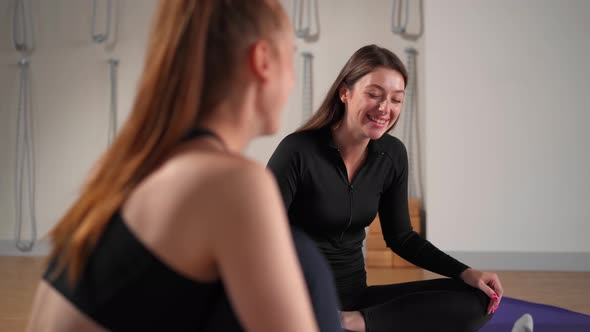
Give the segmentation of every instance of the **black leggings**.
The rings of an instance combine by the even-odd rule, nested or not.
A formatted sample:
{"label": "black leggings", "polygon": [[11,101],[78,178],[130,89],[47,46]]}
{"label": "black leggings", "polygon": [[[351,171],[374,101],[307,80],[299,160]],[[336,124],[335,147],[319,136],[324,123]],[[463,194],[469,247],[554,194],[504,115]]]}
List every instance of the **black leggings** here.
{"label": "black leggings", "polygon": [[[321,332],[339,332],[343,331],[341,327],[338,312],[338,302],[332,273],[324,257],[318,250],[314,242],[306,235],[301,231],[296,228],[292,227],[292,236],[301,267],[304,274],[308,290],[317,322]],[[207,326],[203,331],[222,331],[226,332],[243,331],[236,317],[226,296],[219,298],[217,302],[212,304],[214,308]],[[267,314],[272,315],[272,311]]]}
{"label": "black leggings", "polygon": [[366,320],[367,332],[394,332],[398,331],[409,332],[435,331],[440,332],[457,332],[478,331],[492,316],[487,314],[489,298],[481,291],[456,280],[450,279],[436,279],[430,280],[379,286],[371,286],[341,295],[342,311],[361,311]]}

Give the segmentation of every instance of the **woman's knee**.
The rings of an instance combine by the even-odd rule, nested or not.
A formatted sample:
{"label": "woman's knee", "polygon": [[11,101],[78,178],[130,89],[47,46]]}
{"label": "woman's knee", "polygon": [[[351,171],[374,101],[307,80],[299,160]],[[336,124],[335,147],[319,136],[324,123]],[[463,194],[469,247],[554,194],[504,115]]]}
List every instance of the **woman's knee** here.
{"label": "woman's knee", "polygon": [[465,310],[463,319],[465,323],[465,327],[464,331],[477,331],[489,321],[493,316],[493,314],[487,314],[487,309],[490,302],[490,298],[482,291],[478,289],[473,288],[468,291],[469,297],[468,302],[464,305]]}
{"label": "woman's knee", "polygon": [[481,290],[470,286],[461,281],[453,279],[438,279],[439,287],[440,290],[446,290],[458,295],[457,301],[463,302],[462,307],[467,307],[475,309],[468,314],[473,316],[486,315],[488,307],[491,299]]}
{"label": "woman's knee", "polygon": [[448,279],[440,279],[438,282],[441,290],[447,290],[446,296],[448,301],[453,304],[448,306],[451,312],[447,312],[448,317],[454,317],[455,322],[458,324],[457,331],[462,331],[469,332],[478,330],[490,320],[492,316],[487,314],[487,309],[491,299],[481,290],[472,287],[458,280]]}

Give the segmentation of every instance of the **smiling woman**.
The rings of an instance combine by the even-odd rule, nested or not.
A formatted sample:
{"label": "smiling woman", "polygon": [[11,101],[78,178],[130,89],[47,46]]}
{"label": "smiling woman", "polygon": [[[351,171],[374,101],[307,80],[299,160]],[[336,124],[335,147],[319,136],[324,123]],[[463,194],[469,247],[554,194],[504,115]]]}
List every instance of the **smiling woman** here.
{"label": "smiling woman", "polygon": [[[362,48],[355,52],[345,65],[329,90],[324,100],[318,110],[310,120],[298,130],[302,131],[321,128],[339,124],[345,116],[344,99],[348,98],[347,93],[351,94],[356,82],[362,88],[364,93],[378,101],[382,99],[392,98],[389,94],[394,93],[392,102],[400,106],[395,108],[396,113],[395,117],[388,120],[389,124],[386,131],[391,130],[401,110],[401,104],[408,76],[406,69],[401,60],[391,52],[375,45],[370,45]],[[387,71],[393,75],[386,75]]]}
{"label": "smiling woman", "polygon": [[[408,162],[406,149],[401,141],[385,133],[393,128],[401,112],[407,79],[407,71],[399,58],[389,50],[370,44],[358,50],[346,64],[333,84],[318,111],[299,131],[286,137],[271,157],[268,166],[276,176],[291,223],[300,227],[312,237],[330,264],[335,277],[341,305],[341,320],[345,329],[355,331],[475,331],[488,321],[500,302],[502,287],[496,275],[472,269],[442,252],[412,229],[408,209]],[[362,249],[366,227],[372,223],[378,213],[386,245],[403,258],[419,266],[450,278],[399,284],[368,287]]]}
{"label": "smiling woman", "polygon": [[405,78],[399,71],[380,66],[364,76],[355,83],[353,87],[349,87],[342,85],[339,89],[339,93],[342,103],[349,105],[349,111],[345,113],[341,122],[337,127],[342,129],[347,128],[352,129],[358,126],[358,131],[361,132],[371,139],[378,139],[395,123],[400,114],[402,102],[404,96]]}

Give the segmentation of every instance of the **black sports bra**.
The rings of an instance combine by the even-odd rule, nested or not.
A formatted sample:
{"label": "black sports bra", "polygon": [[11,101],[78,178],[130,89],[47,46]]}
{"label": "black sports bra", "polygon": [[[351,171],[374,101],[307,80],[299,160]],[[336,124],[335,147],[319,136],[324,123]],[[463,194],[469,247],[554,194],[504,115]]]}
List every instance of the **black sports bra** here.
{"label": "black sports bra", "polygon": [[[119,210],[112,217],[94,250],[87,260],[84,270],[74,287],[70,287],[65,270],[56,276],[53,275],[58,263],[55,260],[51,262],[43,277],[59,292],[78,309],[102,326],[113,331],[208,331],[241,330],[235,318],[221,282],[204,283],[195,281],[179,274],[163,262],[144,246],[126,225]],[[184,139],[190,139],[201,136],[219,137],[211,132],[199,129],[191,131]]]}

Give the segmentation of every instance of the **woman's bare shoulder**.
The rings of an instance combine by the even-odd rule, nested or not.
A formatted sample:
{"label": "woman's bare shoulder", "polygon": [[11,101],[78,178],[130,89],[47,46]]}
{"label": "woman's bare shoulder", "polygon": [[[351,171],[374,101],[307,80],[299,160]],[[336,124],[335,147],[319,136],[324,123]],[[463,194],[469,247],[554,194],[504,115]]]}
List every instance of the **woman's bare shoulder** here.
{"label": "woman's bare shoulder", "polygon": [[223,153],[184,153],[171,159],[144,181],[137,192],[149,201],[157,201],[159,205],[173,206],[177,208],[198,207],[203,213],[203,208],[224,206],[226,204],[254,203],[278,192],[272,174],[257,162],[242,156]]}
{"label": "woman's bare shoulder", "polygon": [[197,154],[189,154],[178,158],[170,163],[166,169],[163,169],[163,180],[173,183],[176,187],[181,186],[187,186],[194,190],[208,190],[212,187],[231,185],[235,188],[238,184],[242,185],[262,180],[269,177],[270,173],[259,163],[239,155],[219,153],[205,155]]}

